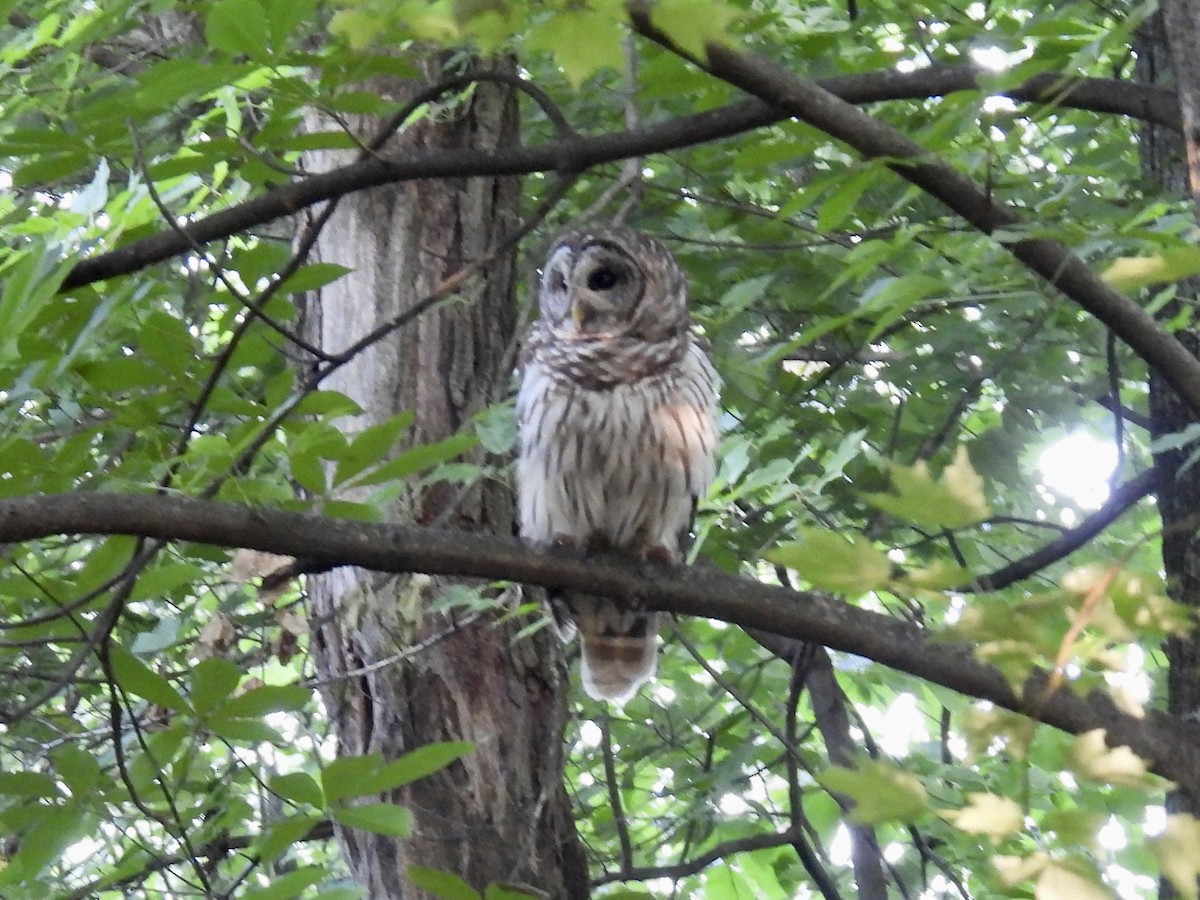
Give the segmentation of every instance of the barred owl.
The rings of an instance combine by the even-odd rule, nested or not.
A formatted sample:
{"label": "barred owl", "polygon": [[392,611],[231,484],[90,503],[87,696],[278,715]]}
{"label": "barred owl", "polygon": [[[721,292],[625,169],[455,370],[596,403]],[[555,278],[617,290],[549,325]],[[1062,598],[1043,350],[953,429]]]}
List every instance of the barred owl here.
{"label": "barred owl", "polygon": [[[518,515],[520,536],[535,545],[610,551],[659,562],[681,562],[698,500],[713,480],[718,379],[703,349],[691,333],[685,276],[672,256],[657,240],[630,230],[613,228],[566,233],[553,244],[543,271],[539,300],[540,313],[523,346],[519,397]],[[583,687],[595,698],[626,702],[656,671],[657,614],[623,608],[603,597],[567,592],[552,599],[558,613],[565,612],[581,635]]]}

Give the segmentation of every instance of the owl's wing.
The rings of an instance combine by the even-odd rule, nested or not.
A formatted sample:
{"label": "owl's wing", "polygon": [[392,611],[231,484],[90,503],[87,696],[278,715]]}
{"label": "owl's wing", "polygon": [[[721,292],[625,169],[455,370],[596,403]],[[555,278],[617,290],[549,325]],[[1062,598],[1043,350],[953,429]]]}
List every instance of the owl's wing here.
{"label": "owl's wing", "polygon": [[517,371],[518,377],[523,377],[528,364],[538,350],[546,341],[545,331],[539,322],[535,322],[527,330],[521,342],[517,358]]}

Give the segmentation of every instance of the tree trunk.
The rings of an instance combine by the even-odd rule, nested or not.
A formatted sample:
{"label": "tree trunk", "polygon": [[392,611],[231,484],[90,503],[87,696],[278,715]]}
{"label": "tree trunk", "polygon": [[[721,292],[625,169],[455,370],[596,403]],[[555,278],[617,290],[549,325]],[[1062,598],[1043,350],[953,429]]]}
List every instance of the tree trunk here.
{"label": "tree trunk", "polygon": [[[465,739],[476,749],[462,760],[385,798],[410,807],[416,824],[406,841],[339,826],[338,836],[352,871],[372,900],[424,897],[405,877],[409,865],[456,873],[481,892],[490,882],[523,885],[549,897],[588,897],[587,871],[562,779],[565,673],[560,645],[551,628],[517,639],[525,620],[498,621],[505,609],[453,630],[453,615],[427,611],[452,583],[449,579],[388,575],[346,568],[307,581],[313,652],[329,713],[336,730],[339,757],[381,752],[387,760],[430,742]],[[312,260],[348,265],[353,272],[305,298],[302,328],[306,338],[328,352],[337,352],[426,297],[448,276],[496,248],[515,225],[519,182],[508,178],[409,182],[344,197],[315,247]],[[514,257],[510,252],[467,281],[449,305],[426,312],[366,350],[322,385],[353,397],[364,412],[345,421],[344,430],[353,433],[408,409],[416,415],[401,448],[436,441],[470,427],[469,417],[509,393],[515,324]],[[446,148],[511,146],[518,139],[515,97],[509,88],[482,83],[449,113],[418,123],[390,142],[388,153]],[[512,534],[511,489],[492,480],[463,490],[443,483],[421,490],[406,482],[388,515],[396,520]],[[347,163],[352,153],[311,153],[305,163],[314,172]],[[374,666],[449,628],[452,632],[402,661]],[[392,79],[371,88],[402,101],[413,85]],[[360,120],[352,123],[365,141],[379,123]]]}
{"label": "tree trunk", "polygon": [[[1191,197],[1200,203],[1200,192],[1188,176],[1188,157],[1196,153],[1196,135],[1188,126],[1187,94],[1200,89],[1195,59],[1189,59],[1187,47],[1200,41],[1200,20],[1185,16],[1171,15],[1166,28],[1162,12],[1151,17],[1138,32],[1138,79],[1153,84],[1174,84],[1182,102],[1186,140],[1161,126],[1143,125],[1140,142],[1145,175],[1165,192]],[[1194,446],[1188,447],[1156,453],[1154,459],[1159,483],[1158,502],[1163,524],[1163,556],[1169,594],[1174,600],[1200,609],[1200,534],[1195,516],[1200,507],[1200,466],[1181,471]],[[1193,718],[1200,709],[1200,635],[1168,638],[1164,648],[1168,661],[1167,710],[1184,718]],[[1150,372],[1151,437],[1155,440],[1181,431],[1200,420],[1155,371]],[[1182,791],[1174,791],[1167,797],[1167,812],[1200,815],[1200,802]],[[1193,303],[1200,290],[1196,278],[1179,284],[1177,298],[1163,313],[1169,317],[1179,313],[1183,302]],[[1174,334],[1193,355],[1200,355],[1200,334],[1192,327],[1178,329]],[[1160,887],[1160,897],[1165,900],[1178,895],[1165,880]],[[1172,15],[1189,4],[1190,0],[1173,4],[1164,3],[1164,11]]]}

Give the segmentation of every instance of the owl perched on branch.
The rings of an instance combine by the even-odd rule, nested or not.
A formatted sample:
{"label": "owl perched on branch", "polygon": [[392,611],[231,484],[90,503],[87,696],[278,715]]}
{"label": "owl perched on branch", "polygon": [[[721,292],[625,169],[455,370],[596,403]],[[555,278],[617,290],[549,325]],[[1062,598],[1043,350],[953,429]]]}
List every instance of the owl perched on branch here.
{"label": "owl perched on branch", "polygon": [[[519,398],[518,518],[521,537],[535,545],[619,552],[644,560],[681,562],[699,497],[705,494],[714,476],[718,379],[704,351],[691,332],[685,276],[668,250],[654,238],[626,229],[603,228],[560,235],[550,251],[541,280],[538,317],[523,347]],[[590,696],[625,703],[656,670],[657,614],[627,609],[603,597],[565,591],[553,601],[575,623],[582,642],[582,681]]]}

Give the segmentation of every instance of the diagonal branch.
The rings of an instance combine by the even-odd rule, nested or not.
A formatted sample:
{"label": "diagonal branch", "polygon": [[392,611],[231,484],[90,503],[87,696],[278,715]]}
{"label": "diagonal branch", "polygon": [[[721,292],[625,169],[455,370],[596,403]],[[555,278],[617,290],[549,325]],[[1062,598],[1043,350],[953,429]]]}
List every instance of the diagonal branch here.
{"label": "diagonal branch", "polygon": [[707,60],[696,60],[652,24],[645,2],[634,2],[630,13],[635,28],[643,35],[683,57],[693,60],[707,72],[848,144],[868,158],[883,159],[894,172],[949,207],[984,234],[991,235],[1018,260],[1109,327],[1169,383],[1194,412],[1200,413],[1200,362],[1139,304],[1104,282],[1087,264],[1060,242],[1047,237],[1021,237],[1037,230],[1016,208],[996,201],[970,178],[889,125],[862,112],[813,81],[807,80],[768,60],[714,43],[706,45]]}
{"label": "diagonal branch", "polygon": [[979,578],[959,590],[972,593],[998,590],[1035,574],[1050,565],[1063,559],[1086,544],[1135,504],[1156,490],[1157,482],[1157,471],[1150,468],[1114,490],[1104,505],[1078,525],[1032,553]]}
{"label": "diagonal branch", "polygon": [[249,548],[310,559],[325,569],[348,564],[388,572],[416,572],[511,580],[553,588],[582,590],[657,610],[713,618],[854,653],[963,693],[1024,714],[1073,734],[1105,728],[1110,746],[1128,746],[1157,772],[1200,797],[1200,724],[1154,710],[1141,719],[1118,709],[1107,695],[1077,696],[1064,689],[1048,694],[1046,673],[1037,673],[1016,691],[998,670],[975,659],[969,646],[947,642],[913,624],[839,602],[818,592],[798,592],[720,573],[684,568],[665,574],[625,560],[602,558],[577,560],[536,553],[510,538],[407,526],[353,522],[325,517],[187,498],[109,493],[76,493],[26,497],[0,501],[0,542],[16,542],[63,534],[127,534],[160,539]]}
{"label": "diagonal branch", "polygon": [[790,845],[799,837],[804,837],[797,831],[791,828],[779,833],[765,833],[732,840],[718,844],[707,851],[681,863],[632,868],[603,876],[593,881],[594,887],[614,882],[633,881],[643,881],[660,878],[680,879],[698,873],[713,863],[740,853]]}

